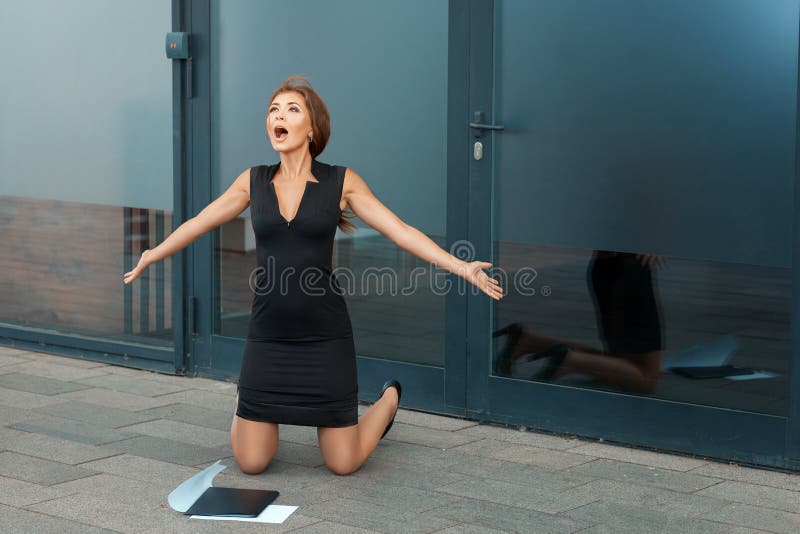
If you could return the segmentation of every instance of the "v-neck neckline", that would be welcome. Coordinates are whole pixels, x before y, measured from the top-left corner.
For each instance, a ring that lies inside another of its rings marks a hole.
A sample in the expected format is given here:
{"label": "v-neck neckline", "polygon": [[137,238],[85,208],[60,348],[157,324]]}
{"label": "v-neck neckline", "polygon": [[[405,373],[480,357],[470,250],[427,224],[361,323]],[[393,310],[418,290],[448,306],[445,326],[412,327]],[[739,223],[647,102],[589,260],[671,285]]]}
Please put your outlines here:
{"label": "v-neck neckline", "polygon": [[[274,178],[278,171],[280,165],[279,163],[275,170],[275,171],[269,179],[269,184],[271,187],[275,201],[278,214],[283,220],[288,225],[295,221],[299,214],[305,198],[309,182],[316,184],[320,181],[305,180],[302,192],[295,213],[291,219],[287,219],[284,215],[281,208],[279,198],[274,183]],[[315,164],[316,162],[312,160],[312,165],[311,174],[316,179],[314,171]]]}

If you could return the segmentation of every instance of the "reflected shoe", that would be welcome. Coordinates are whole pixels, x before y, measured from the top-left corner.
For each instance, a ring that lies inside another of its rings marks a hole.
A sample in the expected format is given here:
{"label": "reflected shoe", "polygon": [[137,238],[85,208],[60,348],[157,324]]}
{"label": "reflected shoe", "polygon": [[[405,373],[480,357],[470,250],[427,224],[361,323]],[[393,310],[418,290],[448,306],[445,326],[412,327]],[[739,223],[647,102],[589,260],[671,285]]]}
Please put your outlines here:
{"label": "reflected shoe", "polygon": [[508,339],[506,344],[495,360],[493,366],[494,374],[507,377],[511,375],[511,355],[518,344],[523,330],[521,323],[510,323],[510,324],[493,332],[492,337],[495,338],[504,335],[508,335]]}
{"label": "reflected shoe", "polygon": [[539,372],[532,376],[533,380],[545,382],[551,381],[554,375],[563,362],[569,350],[569,346],[562,344],[556,344],[549,347],[545,350],[541,352],[533,354],[527,357],[528,362],[543,359],[548,359],[544,368]]}
{"label": "reflected shoe", "polygon": [[401,385],[398,381],[394,379],[389,379],[383,386],[380,394],[378,400],[382,398],[387,389],[394,386],[397,390],[398,398],[398,407],[396,408],[392,418],[387,425],[381,437],[381,440],[388,433],[392,426],[398,409],[399,409],[399,404],[402,393],[402,389]]}

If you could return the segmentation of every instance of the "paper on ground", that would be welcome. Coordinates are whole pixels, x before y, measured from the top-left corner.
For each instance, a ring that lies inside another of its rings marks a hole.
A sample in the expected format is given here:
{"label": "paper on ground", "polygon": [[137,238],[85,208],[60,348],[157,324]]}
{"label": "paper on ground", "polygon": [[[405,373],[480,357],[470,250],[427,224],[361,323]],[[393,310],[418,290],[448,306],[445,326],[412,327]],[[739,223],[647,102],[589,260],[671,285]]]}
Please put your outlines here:
{"label": "paper on ground", "polygon": [[218,520],[241,521],[264,523],[282,523],[299,507],[295,506],[290,506],[269,504],[259,516],[253,517],[240,517],[218,516],[189,516],[192,518],[201,519]]}
{"label": "paper on ground", "polygon": [[724,377],[729,380],[739,381],[759,379],[768,378],[772,378],[778,376],[778,374],[766,371],[755,371],[754,373],[747,375],[735,375]]}
{"label": "paper on ground", "polygon": [[[214,477],[227,467],[218,461],[201,471],[182,483],[168,495],[168,503],[175,510],[182,513],[187,511],[194,503],[212,484]],[[282,523],[298,508],[294,506],[287,506],[270,504],[256,517],[205,516],[190,516],[191,518],[217,520],[224,520],[243,521],[263,523]]]}
{"label": "paper on ground", "polygon": [[212,486],[213,477],[227,467],[219,461],[196,474],[182,483],[168,495],[168,504],[175,510],[182,513],[186,512],[199,497],[204,493],[206,489]]}
{"label": "paper on ground", "polygon": [[662,371],[668,371],[672,367],[682,367],[721,366],[726,365],[736,351],[739,347],[739,342],[734,336],[723,336],[703,344],[690,346],[682,350],[665,354],[662,360]]}

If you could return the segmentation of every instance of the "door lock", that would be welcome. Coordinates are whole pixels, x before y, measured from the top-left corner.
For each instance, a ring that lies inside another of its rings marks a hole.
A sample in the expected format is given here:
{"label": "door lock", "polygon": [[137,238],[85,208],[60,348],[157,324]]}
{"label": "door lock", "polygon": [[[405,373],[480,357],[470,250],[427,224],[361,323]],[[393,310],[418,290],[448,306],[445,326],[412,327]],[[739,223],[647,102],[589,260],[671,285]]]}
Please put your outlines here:
{"label": "door lock", "polygon": [[475,160],[481,160],[483,157],[483,145],[480,141],[476,141],[474,144],[473,149],[473,156]]}

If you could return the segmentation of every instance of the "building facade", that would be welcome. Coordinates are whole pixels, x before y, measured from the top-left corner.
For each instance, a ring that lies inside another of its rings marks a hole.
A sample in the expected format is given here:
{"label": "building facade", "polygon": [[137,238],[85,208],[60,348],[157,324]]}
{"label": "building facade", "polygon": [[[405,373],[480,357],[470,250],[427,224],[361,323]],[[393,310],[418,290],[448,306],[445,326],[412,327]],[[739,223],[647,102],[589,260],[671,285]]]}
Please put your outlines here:
{"label": "building facade", "polygon": [[[308,76],[332,112],[332,138],[319,160],[349,166],[362,175],[378,198],[404,220],[462,259],[490,261],[507,294],[496,302],[409,254],[356,218],[358,233],[337,235],[334,259],[354,326],[361,398],[370,401],[388,375],[401,380],[407,408],[782,468],[800,470],[800,354],[798,347],[797,73],[800,0],[704,0],[695,2],[614,0],[436,0],[376,1],[154,0],[133,2],[14,0],[0,5],[3,78],[0,82],[0,208],[3,279],[0,294],[0,333],[2,343],[167,372],[237,380],[250,309],[256,250],[248,210],[125,286],[121,281],[140,256],[221,194],[247,167],[277,161],[263,129],[272,90],[289,74]],[[166,32],[188,34],[188,59],[166,59]],[[557,374],[548,373],[564,345],[571,351]]]}

